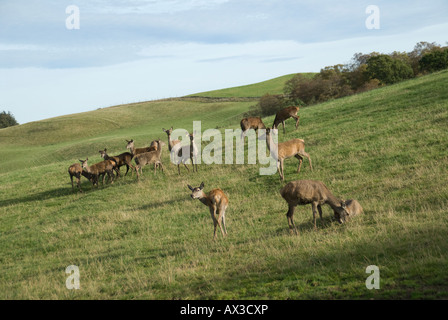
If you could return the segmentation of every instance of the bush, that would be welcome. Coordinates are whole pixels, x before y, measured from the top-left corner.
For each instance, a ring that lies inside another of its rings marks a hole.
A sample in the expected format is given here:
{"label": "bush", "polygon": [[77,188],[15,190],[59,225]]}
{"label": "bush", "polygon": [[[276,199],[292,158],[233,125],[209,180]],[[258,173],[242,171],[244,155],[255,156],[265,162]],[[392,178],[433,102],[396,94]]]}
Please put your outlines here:
{"label": "bush", "polygon": [[16,125],[18,125],[18,123],[14,117],[10,112],[8,112],[4,111],[0,113],[0,128],[4,128]]}
{"label": "bush", "polygon": [[433,72],[441,70],[446,69],[448,68],[448,48],[444,49],[446,50],[435,50],[431,52],[424,55],[419,61],[419,65],[422,71],[429,72]]}
{"label": "bush", "polygon": [[383,84],[392,84],[407,79],[412,78],[414,74],[412,67],[404,59],[400,58],[394,58],[388,55],[377,55],[369,58],[367,62],[367,67],[366,72],[370,79],[377,79]]}

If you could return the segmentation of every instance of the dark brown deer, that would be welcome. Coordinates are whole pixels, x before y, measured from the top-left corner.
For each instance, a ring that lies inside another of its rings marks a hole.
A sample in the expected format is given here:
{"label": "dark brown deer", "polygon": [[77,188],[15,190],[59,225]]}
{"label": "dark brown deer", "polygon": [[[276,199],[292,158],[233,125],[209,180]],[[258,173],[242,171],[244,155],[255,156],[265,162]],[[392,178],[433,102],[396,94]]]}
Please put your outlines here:
{"label": "dark brown deer", "polygon": [[295,106],[290,106],[288,107],[283,109],[277,112],[272,128],[273,129],[277,129],[279,124],[282,123],[283,127],[283,131],[285,134],[285,121],[291,117],[295,119],[296,121],[296,126],[295,124],[296,129],[298,128],[300,116],[297,115],[298,111],[299,111],[299,107]]}
{"label": "dark brown deer", "polygon": [[88,165],[88,158],[85,159],[87,160],[79,160],[81,163],[83,169],[89,173],[94,176],[94,180],[93,185],[96,185],[98,188],[98,181],[100,176],[102,176],[102,184],[104,184],[104,182],[106,174],[107,174],[112,185],[114,181],[114,176],[113,172],[116,165],[116,162],[112,160],[105,160],[101,162],[95,164],[91,166]]}
{"label": "dark brown deer", "polygon": [[250,117],[246,118],[243,118],[240,122],[241,129],[242,131],[241,136],[241,140],[243,140],[248,130],[253,129],[258,133],[258,129],[266,129],[266,128],[263,122],[260,117]]}
{"label": "dark brown deer", "polygon": [[209,207],[210,212],[214,225],[214,233],[213,240],[216,240],[217,235],[216,234],[217,226],[218,224],[224,238],[227,234],[225,219],[225,213],[228,206],[228,198],[222,190],[218,188],[212,190],[206,194],[203,190],[204,186],[203,181],[200,186],[195,188],[189,185],[186,186],[192,191],[191,198],[194,199],[198,199],[205,205]]}
{"label": "dark brown deer", "polygon": [[77,181],[77,186],[80,192],[82,192],[81,185],[80,187],[80,182],[81,176],[83,176],[93,183],[94,181],[94,176],[83,170],[81,164],[77,163],[74,163],[76,164],[72,164],[68,169],[68,172],[70,177],[72,186],[72,190],[74,191],[73,177],[75,177]]}
{"label": "dark brown deer", "polygon": [[129,170],[129,166],[131,169],[135,169],[134,168],[131,162],[133,158],[133,156],[131,153],[127,152],[120,154],[117,156],[108,156],[106,147],[104,150],[100,150],[99,152],[101,156],[104,160],[112,160],[116,162],[116,171],[118,176],[120,176],[120,167],[126,165],[126,171],[125,176],[126,176]]}
{"label": "dark brown deer", "polygon": [[287,184],[280,190],[280,194],[288,204],[289,208],[288,207],[287,217],[289,228],[297,234],[297,230],[294,223],[293,218],[295,207],[298,205],[304,205],[311,204],[312,208],[314,224],[314,228],[317,229],[316,224],[316,215],[318,211],[322,222],[322,211],[321,206],[327,204],[332,208],[339,223],[344,223],[348,215],[345,202],[342,200],[335,197],[325,185],[321,181],[309,180],[296,180],[298,181],[293,181]]}
{"label": "dark brown deer", "polygon": [[293,157],[298,158],[299,162],[297,173],[300,173],[301,167],[303,161],[303,157],[308,157],[310,167],[313,171],[310,155],[305,151],[305,143],[303,139],[294,139],[281,143],[275,144],[272,139],[271,134],[271,130],[276,134],[278,130],[274,129],[266,128],[266,138],[267,146],[270,152],[272,157],[278,161],[277,165],[281,181],[284,181],[284,160]]}

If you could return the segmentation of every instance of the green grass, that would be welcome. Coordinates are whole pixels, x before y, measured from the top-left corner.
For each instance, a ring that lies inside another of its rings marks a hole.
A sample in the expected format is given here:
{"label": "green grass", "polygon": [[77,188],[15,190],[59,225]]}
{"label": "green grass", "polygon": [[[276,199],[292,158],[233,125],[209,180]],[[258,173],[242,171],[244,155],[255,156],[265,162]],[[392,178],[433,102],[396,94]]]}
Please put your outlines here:
{"label": "green grass", "polygon": [[[211,91],[195,94],[189,95],[192,96],[206,97],[219,98],[233,98],[256,97],[260,97],[267,93],[272,94],[283,94],[283,91],[285,83],[297,74],[290,74],[279,77],[265,81],[259,83],[218,90]],[[303,75],[311,78],[316,74],[314,73],[303,73]]]}
{"label": "green grass", "polygon": [[[280,131],[280,142],[297,137],[305,139],[307,151],[312,157],[314,172],[305,161],[299,178],[321,180],[339,197],[358,199],[366,213],[341,226],[332,221],[330,207],[324,206],[324,222],[313,230],[311,206],[299,207],[294,218],[299,231],[298,237],[289,232],[286,217],[287,206],[278,191],[284,185],[277,176],[259,176],[259,165],[199,165],[199,173],[186,173],[183,167],[179,177],[176,167],[170,163],[167,149],[162,150],[166,173],[154,176],[149,168],[144,168],[143,178],[137,183],[135,175],[120,178],[116,183],[95,189],[84,179],[82,183],[83,193],[72,192],[67,170],[69,165],[88,156],[92,163],[100,160],[98,151],[106,146],[112,155],[125,152],[126,139],[134,139],[138,148],[159,137],[166,141],[162,127],[192,129],[192,120],[202,120],[202,131],[211,128],[238,128],[241,115],[251,106],[251,102],[173,99],[114,107],[36,122],[0,130],[0,272],[0,299],[372,299],[446,299],[448,295],[447,253],[448,157],[448,72],[441,72],[384,88],[302,109],[300,125],[296,132],[292,120],[287,121],[286,136]],[[203,180],[206,191],[218,187],[226,192],[230,201],[227,216],[228,238],[212,241],[213,226],[207,207],[190,198],[187,184],[198,186]],[[367,290],[365,268],[376,264],[380,270],[380,290]],[[80,290],[67,290],[65,268],[76,264],[80,271]],[[296,159],[285,160],[286,182],[298,179]],[[274,117],[267,117],[264,123],[272,123]]]}

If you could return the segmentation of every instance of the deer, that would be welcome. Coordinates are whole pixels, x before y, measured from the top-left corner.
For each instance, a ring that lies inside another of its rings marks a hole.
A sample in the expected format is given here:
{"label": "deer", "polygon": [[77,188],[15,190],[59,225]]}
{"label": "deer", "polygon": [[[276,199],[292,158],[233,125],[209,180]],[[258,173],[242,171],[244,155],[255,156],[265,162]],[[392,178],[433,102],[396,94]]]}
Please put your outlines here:
{"label": "deer", "polygon": [[313,171],[310,155],[305,151],[305,141],[302,139],[294,139],[281,143],[275,144],[272,140],[271,131],[275,134],[277,134],[278,129],[274,129],[266,128],[266,138],[267,146],[273,158],[277,160],[277,167],[279,171],[280,179],[284,182],[284,160],[293,157],[297,158],[299,162],[297,173],[300,173],[303,157],[307,157],[308,158],[311,171]]}
{"label": "deer", "polygon": [[278,111],[274,120],[273,124],[272,129],[277,129],[279,124],[282,123],[283,127],[283,131],[284,135],[286,133],[285,128],[285,121],[291,117],[295,119],[296,121],[296,126],[295,124],[296,130],[297,130],[299,123],[300,116],[297,115],[299,108],[298,106],[290,106],[288,107]]}
{"label": "deer", "polygon": [[195,188],[189,185],[186,186],[192,191],[191,198],[194,199],[199,199],[200,202],[209,207],[210,212],[214,225],[213,240],[216,240],[217,236],[216,232],[218,224],[221,231],[223,238],[227,235],[225,220],[225,213],[228,206],[228,198],[222,190],[218,188],[213,189],[206,194],[203,190],[204,186],[204,182],[202,182],[200,186]]}
{"label": "deer", "polygon": [[[349,219],[350,218],[357,215],[361,214],[364,212],[362,207],[358,201],[353,199],[350,199],[345,201],[346,209]],[[335,216],[337,216],[337,214],[335,211]]]}
{"label": "deer", "polygon": [[163,173],[163,166],[161,161],[162,149],[162,148],[165,144],[164,142],[159,139],[155,140],[157,144],[157,149],[154,151],[147,152],[139,154],[133,158],[136,164],[135,169],[135,170],[137,174],[137,179],[139,179],[139,169],[142,174],[142,167],[148,164],[154,164],[154,174],[156,174],[156,171],[157,167],[160,167]]}
{"label": "deer", "polygon": [[73,177],[75,177],[77,181],[77,186],[80,192],[83,192],[81,188],[80,183],[81,175],[85,177],[90,181],[93,183],[94,179],[93,175],[90,174],[82,169],[82,166],[78,163],[74,163],[68,168],[68,172],[71,180],[72,187],[72,191],[74,191]]}
{"label": "deer", "polygon": [[266,129],[265,125],[264,124],[260,117],[247,117],[249,118],[245,118],[240,121],[241,130],[242,130],[241,136],[241,140],[243,140],[248,130],[253,129],[258,133],[258,129]]}
{"label": "deer", "polygon": [[128,152],[122,153],[117,156],[108,156],[107,152],[107,148],[103,149],[105,150],[99,150],[99,152],[101,156],[104,160],[112,160],[116,162],[116,167],[115,171],[117,172],[117,176],[120,176],[120,167],[126,165],[126,171],[125,176],[126,176],[129,170],[129,166],[131,169],[135,169],[134,168],[131,162],[132,158],[133,160],[133,156],[132,154]]}
{"label": "deer", "polygon": [[[194,131],[194,133],[188,134],[187,135],[190,139],[190,157],[193,169],[193,171],[194,173],[196,168],[196,172],[198,172],[197,165],[197,161],[198,149],[194,141],[194,138],[196,134]],[[193,161],[194,158],[194,163]]]}
{"label": "deer", "polygon": [[98,188],[98,184],[99,176],[103,175],[102,180],[102,184],[104,184],[105,176],[107,174],[112,185],[114,181],[114,176],[113,171],[116,165],[116,162],[112,160],[105,160],[101,162],[94,164],[91,166],[88,165],[88,158],[85,159],[87,160],[79,160],[83,169],[90,174],[94,176],[93,185],[95,185],[95,183]]}
{"label": "deer", "polygon": [[133,157],[137,155],[142,153],[147,152],[155,151],[155,148],[153,143],[155,143],[155,141],[152,142],[150,147],[139,148],[135,148],[134,140],[132,139],[130,140],[126,140],[127,144],[125,149],[129,149]]}
{"label": "deer", "polygon": [[283,198],[288,204],[287,219],[290,230],[293,230],[296,235],[298,234],[293,218],[295,207],[298,205],[304,205],[311,204],[312,208],[314,224],[314,229],[317,230],[316,223],[316,215],[318,211],[322,223],[322,205],[327,204],[333,209],[336,218],[339,223],[344,223],[349,214],[347,210],[346,202],[334,196],[322,181],[310,180],[298,180],[287,183],[280,191],[280,193]]}
{"label": "deer", "polygon": [[171,128],[167,130],[163,128],[161,129],[167,134],[168,140],[168,148],[171,154],[173,154],[177,155],[178,159],[178,164],[177,162],[178,169],[178,173],[180,176],[180,163],[183,163],[184,166],[187,170],[189,173],[189,169],[186,165],[186,157],[182,157],[182,147],[180,143],[180,140],[171,140],[171,135],[173,130],[173,126],[171,126]]}

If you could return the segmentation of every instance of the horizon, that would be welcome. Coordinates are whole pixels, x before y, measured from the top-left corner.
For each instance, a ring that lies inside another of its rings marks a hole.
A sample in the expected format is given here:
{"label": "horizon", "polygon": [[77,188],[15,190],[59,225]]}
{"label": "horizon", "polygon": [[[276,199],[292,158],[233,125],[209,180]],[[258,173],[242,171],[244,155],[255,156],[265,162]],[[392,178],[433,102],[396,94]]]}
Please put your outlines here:
{"label": "horizon", "polygon": [[[48,0],[30,4],[24,0],[0,4],[0,105],[2,110],[11,112],[20,124],[119,105],[177,97],[203,92],[258,83],[289,74],[307,72],[318,72],[326,66],[349,63],[355,53],[369,53],[375,51],[387,54],[395,51],[408,52],[421,40],[446,45],[448,3],[440,0],[406,2],[401,0],[391,3],[384,1],[371,2],[346,0],[336,4],[326,0],[311,3],[290,0],[253,2],[248,0],[237,1],[225,0],[204,1],[200,0],[138,1],[130,4],[120,0],[104,2],[79,0],[69,1]],[[375,5],[379,11],[373,18],[377,26],[367,27],[374,13],[368,10],[370,5]]]}

